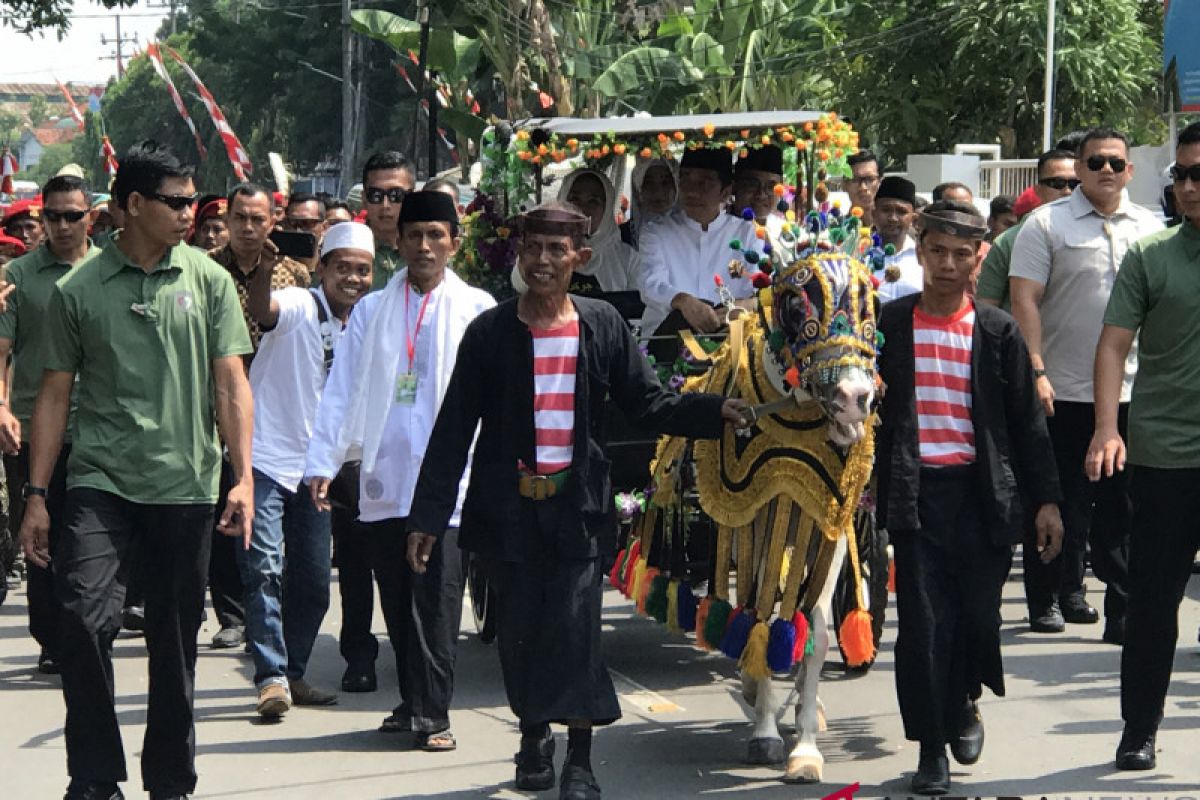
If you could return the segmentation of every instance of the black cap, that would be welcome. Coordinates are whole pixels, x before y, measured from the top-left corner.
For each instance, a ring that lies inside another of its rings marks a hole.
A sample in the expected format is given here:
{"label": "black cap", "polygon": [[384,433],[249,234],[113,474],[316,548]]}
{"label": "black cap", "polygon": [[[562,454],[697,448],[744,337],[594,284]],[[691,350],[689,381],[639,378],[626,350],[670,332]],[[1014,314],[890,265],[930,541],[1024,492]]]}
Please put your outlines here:
{"label": "black cap", "polygon": [[404,198],[400,210],[399,223],[412,222],[441,221],[458,225],[458,215],[453,199],[447,193],[439,191],[418,191],[407,194]]}
{"label": "black cap", "polygon": [[888,176],[883,179],[875,196],[876,202],[883,199],[896,199],[906,202],[911,206],[916,207],[916,188],[912,182],[899,176]]}
{"label": "black cap", "polygon": [[767,145],[756,148],[750,148],[745,155],[739,158],[735,166],[735,172],[741,170],[755,170],[772,174],[782,175],[783,169],[783,157],[782,150],[774,145]]}
{"label": "black cap", "polygon": [[717,173],[723,185],[729,183],[732,176],[732,159],[729,150],[725,148],[710,148],[699,147],[685,151],[680,163],[680,169],[705,169]]}

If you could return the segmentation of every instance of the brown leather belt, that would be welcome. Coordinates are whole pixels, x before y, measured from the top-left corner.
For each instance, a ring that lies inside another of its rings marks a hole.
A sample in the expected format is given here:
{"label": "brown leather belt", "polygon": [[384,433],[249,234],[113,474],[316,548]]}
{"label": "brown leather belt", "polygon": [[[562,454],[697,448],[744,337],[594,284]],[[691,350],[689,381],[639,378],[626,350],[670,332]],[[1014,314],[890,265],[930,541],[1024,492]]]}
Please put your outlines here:
{"label": "brown leather belt", "polygon": [[550,475],[530,474],[520,474],[518,480],[518,493],[522,497],[536,501],[539,501],[555,497],[565,486],[571,470],[567,469]]}

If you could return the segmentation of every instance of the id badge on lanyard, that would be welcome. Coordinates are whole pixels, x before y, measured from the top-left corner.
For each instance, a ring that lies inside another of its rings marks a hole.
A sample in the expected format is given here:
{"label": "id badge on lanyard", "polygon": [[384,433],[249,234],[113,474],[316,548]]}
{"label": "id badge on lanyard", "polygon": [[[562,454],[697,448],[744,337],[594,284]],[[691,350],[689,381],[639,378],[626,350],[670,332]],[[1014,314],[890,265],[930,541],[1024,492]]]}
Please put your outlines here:
{"label": "id badge on lanyard", "polygon": [[393,401],[397,405],[411,406],[415,404],[418,386],[418,379],[414,366],[416,340],[419,333],[432,292],[426,294],[421,304],[417,318],[415,331],[410,331],[407,319],[408,313],[411,284],[406,279],[405,288],[405,327],[408,363],[406,371],[397,375]]}

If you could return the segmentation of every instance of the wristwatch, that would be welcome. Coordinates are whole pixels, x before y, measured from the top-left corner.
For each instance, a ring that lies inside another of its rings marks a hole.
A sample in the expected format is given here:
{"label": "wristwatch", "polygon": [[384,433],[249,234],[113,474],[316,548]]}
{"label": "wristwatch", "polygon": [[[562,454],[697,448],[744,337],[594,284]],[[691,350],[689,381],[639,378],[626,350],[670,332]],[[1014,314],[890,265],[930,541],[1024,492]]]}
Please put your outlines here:
{"label": "wristwatch", "polygon": [[1036,380],[1046,376],[1046,370],[1043,368],[1033,368],[1033,374]]}
{"label": "wristwatch", "polygon": [[26,482],[22,488],[22,498],[27,499],[32,496],[38,496],[43,498],[47,498],[47,489],[44,487],[38,487]]}

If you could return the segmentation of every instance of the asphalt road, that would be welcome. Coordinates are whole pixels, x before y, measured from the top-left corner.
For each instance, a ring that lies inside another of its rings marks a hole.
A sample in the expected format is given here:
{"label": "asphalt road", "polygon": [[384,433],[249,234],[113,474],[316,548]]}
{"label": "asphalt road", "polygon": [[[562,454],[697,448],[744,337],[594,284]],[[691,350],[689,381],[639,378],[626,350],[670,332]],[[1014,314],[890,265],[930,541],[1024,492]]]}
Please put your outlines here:
{"label": "asphalt road", "polygon": [[[896,622],[889,617],[882,653],[868,675],[849,676],[832,659],[826,666],[821,693],[829,718],[829,730],[818,738],[826,759],[825,784],[793,787],[778,781],[782,770],[740,763],[749,732],[729,660],[699,652],[655,623],[632,616],[625,600],[611,591],[605,619],[607,656],[623,700],[624,719],[596,735],[594,762],[606,798],[744,797],[755,798],[820,798],[858,782],[857,798],[905,797],[916,760],[916,747],[903,739],[894,692],[892,653]],[[211,616],[202,634],[196,694],[199,798],[521,798],[511,785],[517,733],[505,701],[495,650],[478,642],[467,613],[459,651],[458,682],[452,719],[459,746],[457,752],[432,754],[413,750],[409,735],[378,733],[375,728],[398,699],[390,648],[382,647],[377,693],[341,696],[340,705],[324,709],[294,709],[280,724],[260,724],[255,713],[251,663],[241,652],[209,650],[206,645],[214,630]],[[1028,633],[1018,560],[1005,592],[1003,633],[1009,696],[981,702],[987,735],[982,761],[969,769],[952,765],[955,795],[975,797],[1167,798],[1200,797],[1200,763],[1196,745],[1200,728],[1200,579],[1193,579],[1183,607],[1173,683],[1159,740],[1158,770],[1147,773],[1117,773],[1111,764],[1119,734],[1119,649],[1100,642],[1101,625],[1069,626],[1065,634],[1051,636]],[[25,630],[24,589],[13,591],[0,610],[0,792],[4,798],[59,798],[66,784],[62,703],[57,679],[35,674],[36,647]],[[115,647],[117,699],[131,777],[138,775],[147,683],[142,639],[124,634]],[[337,651],[337,593],[313,656],[309,676],[315,685],[336,689],[343,665]],[[142,797],[137,779],[125,785],[127,797]],[[377,614],[375,628],[385,642],[381,617]]]}

